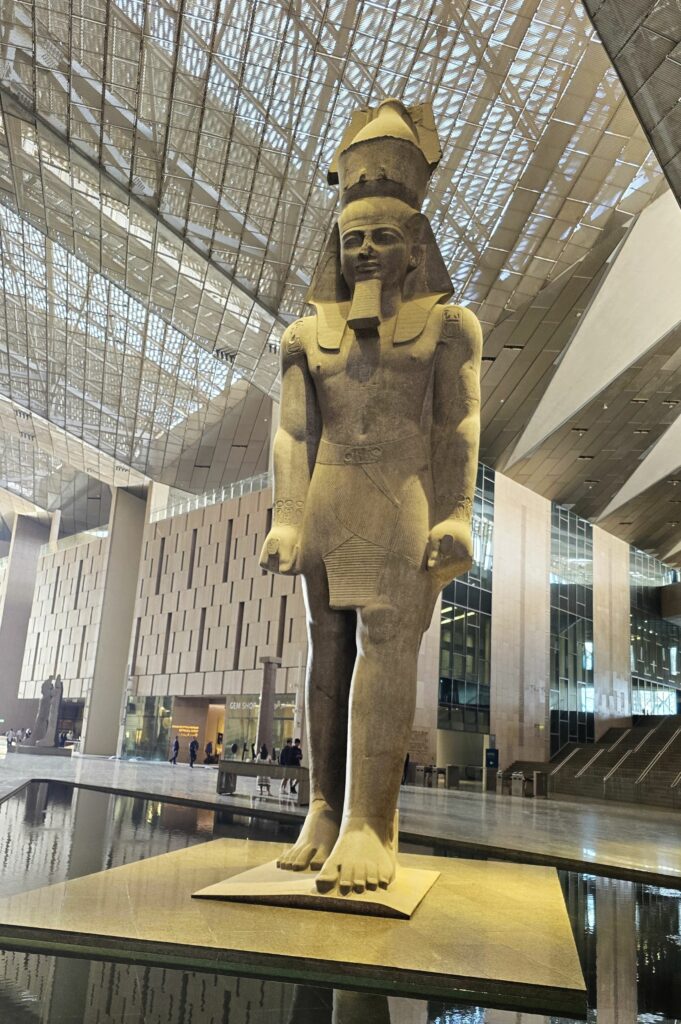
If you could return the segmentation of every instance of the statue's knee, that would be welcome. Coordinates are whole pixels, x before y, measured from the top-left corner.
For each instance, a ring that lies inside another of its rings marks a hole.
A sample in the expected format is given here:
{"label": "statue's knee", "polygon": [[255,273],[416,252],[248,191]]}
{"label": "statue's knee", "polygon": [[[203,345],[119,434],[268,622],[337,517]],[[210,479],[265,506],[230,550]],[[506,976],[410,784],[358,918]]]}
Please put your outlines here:
{"label": "statue's knee", "polygon": [[362,609],[360,615],[360,642],[364,645],[380,645],[392,641],[399,635],[401,627],[404,625],[403,618],[398,609],[389,604],[373,604]]}

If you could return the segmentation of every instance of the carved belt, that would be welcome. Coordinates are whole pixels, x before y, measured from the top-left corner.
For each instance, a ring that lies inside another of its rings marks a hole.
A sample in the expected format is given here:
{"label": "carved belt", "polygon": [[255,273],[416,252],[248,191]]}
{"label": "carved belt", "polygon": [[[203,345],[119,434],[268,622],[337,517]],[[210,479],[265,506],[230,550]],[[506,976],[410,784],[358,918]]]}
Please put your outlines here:
{"label": "carved belt", "polygon": [[416,457],[426,457],[426,448],[423,438],[419,435],[413,435],[409,437],[368,445],[352,446],[335,444],[322,439],[317,452],[316,463],[322,465],[358,465],[389,461],[412,459]]}

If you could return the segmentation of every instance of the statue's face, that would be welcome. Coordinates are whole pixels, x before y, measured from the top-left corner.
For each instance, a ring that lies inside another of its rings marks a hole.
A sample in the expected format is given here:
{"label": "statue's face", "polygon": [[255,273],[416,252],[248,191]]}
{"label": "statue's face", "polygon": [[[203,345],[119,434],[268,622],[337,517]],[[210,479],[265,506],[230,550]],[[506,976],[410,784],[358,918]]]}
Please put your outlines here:
{"label": "statue's face", "polygon": [[410,265],[410,243],[403,229],[396,224],[372,219],[352,221],[341,225],[341,268],[343,276],[349,286],[353,288],[356,282],[374,278],[379,278],[384,286],[401,287]]}

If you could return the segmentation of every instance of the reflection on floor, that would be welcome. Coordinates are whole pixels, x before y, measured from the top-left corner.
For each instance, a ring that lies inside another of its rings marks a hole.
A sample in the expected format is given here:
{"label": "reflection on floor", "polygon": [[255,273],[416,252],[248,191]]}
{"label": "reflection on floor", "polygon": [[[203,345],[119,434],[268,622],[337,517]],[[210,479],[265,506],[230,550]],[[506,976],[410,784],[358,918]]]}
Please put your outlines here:
{"label": "reflection on floor", "polygon": [[[339,1023],[346,1018],[332,1018],[334,994],[327,990],[299,990],[281,982],[75,960],[0,951],[0,1021],[15,1024],[225,1024],[307,1024],[307,1020]],[[280,823],[260,821],[252,832],[242,816],[227,815],[228,821],[215,821],[213,813],[130,797],[112,797],[53,784],[34,788],[0,806],[0,892],[22,891],[85,872],[136,860],[224,835],[283,841]],[[681,1004],[681,891],[562,871],[562,886],[587,984],[590,1022],[601,1024],[675,1024]],[[397,1024],[558,1024],[554,1019],[449,1003],[388,999],[389,1018],[385,1016],[385,1002],[362,1005],[361,992],[354,1004],[361,1021]]]}
{"label": "reflection on floor", "polygon": [[[598,866],[615,871],[640,871],[681,881],[681,845],[679,841],[678,813],[627,805],[619,806],[524,799],[476,793],[404,787],[400,802],[400,825],[402,834],[445,839],[499,851],[522,851],[563,861],[565,867]],[[227,798],[217,797],[214,768],[177,766],[160,763],[74,758],[66,760],[43,756],[38,767],[29,756],[10,755],[0,761],[0,799],[34,776],[109,786],[158,796],[203,801],[212,806],[250,806],[255,804],[298,820],[302,812],[290,798],[257,800],[253,783],[240,779],[243,795]]]}

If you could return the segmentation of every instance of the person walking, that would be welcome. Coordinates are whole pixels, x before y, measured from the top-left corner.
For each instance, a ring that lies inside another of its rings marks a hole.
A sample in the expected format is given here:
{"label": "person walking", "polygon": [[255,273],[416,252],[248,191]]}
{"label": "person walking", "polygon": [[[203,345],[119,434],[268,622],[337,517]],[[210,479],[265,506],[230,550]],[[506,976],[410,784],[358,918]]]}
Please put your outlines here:
{"label": "person walking", "polygon": [[190,768],[194,768],[193,767],[198,755],[199,745],[198,741],[195,736],[191,741],[189,746]]}
{"label": "person walking", "polygon": [[180,744],[179,743],[179,738],[176,734],[174,741],[172,745],[171,751],[170,763],[175,766],[177,762],[177,756],[178,758]]}
{"label": "person walking", "polygon": [[[290,737],[286,739],[285,744],[280,751],[279,764],[284,767],[290,766],[292,762],[293,742],[293,738]],[[292,781],[289,777],[287,773],[285,773],[282,779],[280,791],[282,795],[287,792],[287,785],[292,785]]]}
{"label": "person walking", "polygon": [[[299,768],[301,764],[303,756],[303,753],[300,739],[296,738],[293,746],[291,750],[290,761],[289,763],[295,768]],[[296,794],[298,781],[297,777],[291,780],[290,790],[291,794]]]}
{"label": "person walking", "polygon": [[[266,789],[268,796],[270,793],[270,777],[263,775],[258,775],[256,778],[256,785],[259,790],[261,797]],[[258,763],[271,763],[269,752],[267,746],[263,743],[257,758]]]}

